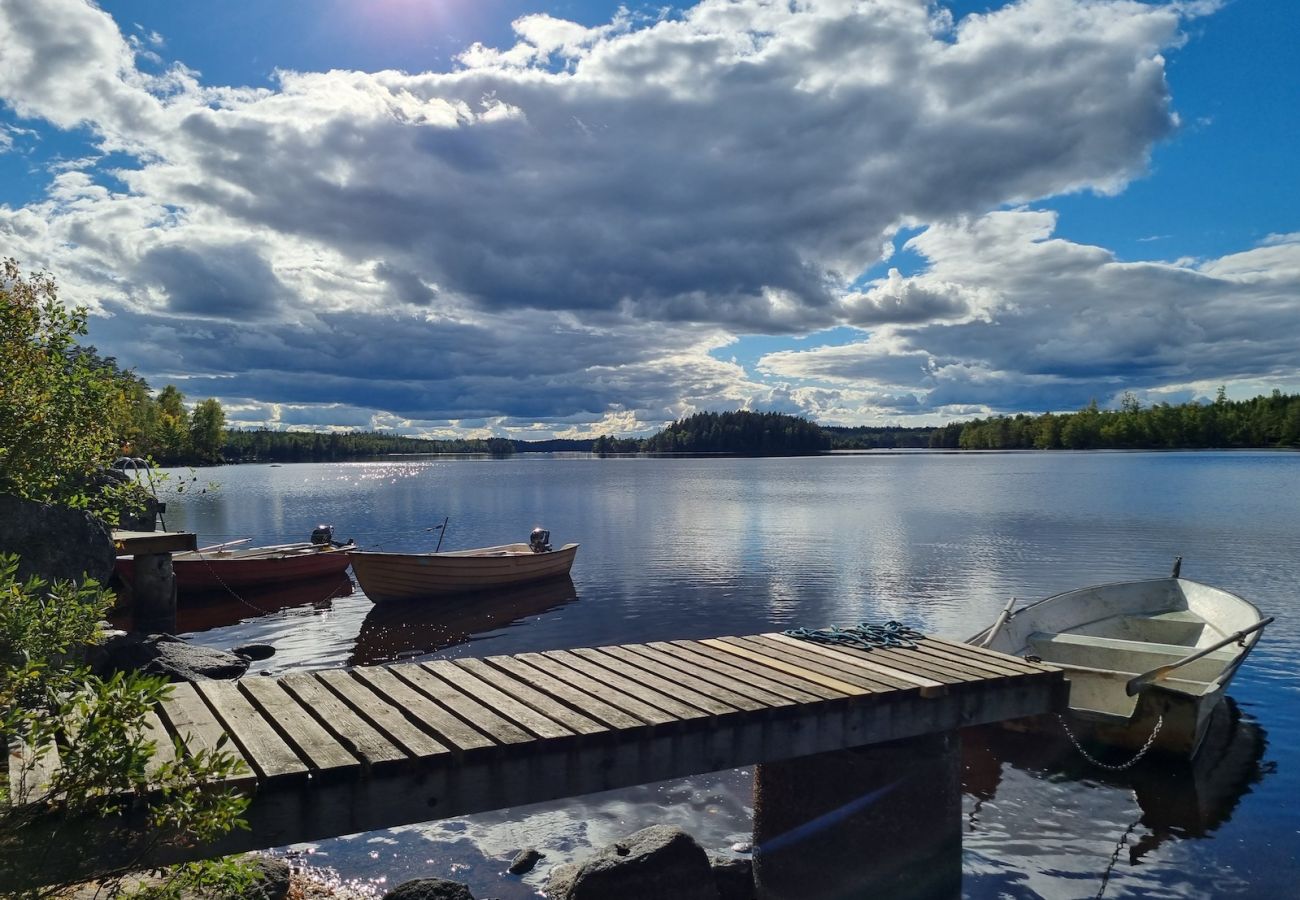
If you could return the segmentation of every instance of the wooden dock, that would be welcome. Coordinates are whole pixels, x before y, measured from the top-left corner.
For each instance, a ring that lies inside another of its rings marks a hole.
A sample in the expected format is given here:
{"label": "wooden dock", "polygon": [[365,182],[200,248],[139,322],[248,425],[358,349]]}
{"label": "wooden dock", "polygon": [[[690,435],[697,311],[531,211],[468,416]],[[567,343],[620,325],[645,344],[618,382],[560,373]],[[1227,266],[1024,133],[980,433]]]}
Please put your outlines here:
{"label": "wooden dock", "polygon": [[[245,678],[240,681],[178,684],[150,721],[158,737],[179,736],[188,752],[224,744],[240,754],[249,768],[234,784],[251,794],[250,829],[229,835],[217,844],[166,854],[158,862],[264,848],[572,796],[615,788],[954,730],[960,727],[1040,714],[1061,708],[1064,680],[1058,669],[929,636],[914,649],[859,650],[764,634],[752,636],[660,642]],[[160,739],[158,762],[168,759],[172,745]]]}

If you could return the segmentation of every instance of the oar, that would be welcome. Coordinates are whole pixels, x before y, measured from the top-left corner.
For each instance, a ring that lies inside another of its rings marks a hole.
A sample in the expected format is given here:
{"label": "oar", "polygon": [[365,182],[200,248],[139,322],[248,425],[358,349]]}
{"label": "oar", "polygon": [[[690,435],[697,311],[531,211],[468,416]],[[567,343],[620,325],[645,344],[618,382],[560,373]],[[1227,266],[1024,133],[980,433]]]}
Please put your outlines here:
{"label": "oar", "polygon": [[250,542],[252,538],[245,538],[199,548],[195,552],[200,553],[222,549],[233,546]]}
{"label": "oar", "polygon": [[1248,628],[1237,632],[1218,642],[1172,663],[1163,665],[1130,679],[1126,685],[1126,694],[1133,697],[1151,683],[1163,679],[1171,671],[1203,657],[1232,643],[1240,641],[1246,636],[1262,629],[1274,621],[1274,617],[1269,617]]}
{"label": "oar", "polygon": [[980,645],[981,648],[987,648],[1012,614],[1012,610],[1016,602],[1016,598],[1013,596],[1006,605]]}

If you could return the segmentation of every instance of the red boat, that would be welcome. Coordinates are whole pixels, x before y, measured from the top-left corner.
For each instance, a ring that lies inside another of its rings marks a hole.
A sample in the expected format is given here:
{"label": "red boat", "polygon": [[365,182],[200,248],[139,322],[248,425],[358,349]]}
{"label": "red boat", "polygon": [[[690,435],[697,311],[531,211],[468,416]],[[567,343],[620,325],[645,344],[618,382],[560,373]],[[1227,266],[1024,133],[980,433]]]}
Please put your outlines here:
{"label": "red boat", "polygon": [[[233,549],[236,542],[171,555],[178,593],[208,593],[226,590],[250,589],[263,586],[340,576],[349,566],[354,543],[338,544],[332,540],[333,532],[329,526],[321,526],[313,532],[311,541],[262,547]],[[134,584],[134,558],[129,556],[117,557],[116,570],[127,585]]]}

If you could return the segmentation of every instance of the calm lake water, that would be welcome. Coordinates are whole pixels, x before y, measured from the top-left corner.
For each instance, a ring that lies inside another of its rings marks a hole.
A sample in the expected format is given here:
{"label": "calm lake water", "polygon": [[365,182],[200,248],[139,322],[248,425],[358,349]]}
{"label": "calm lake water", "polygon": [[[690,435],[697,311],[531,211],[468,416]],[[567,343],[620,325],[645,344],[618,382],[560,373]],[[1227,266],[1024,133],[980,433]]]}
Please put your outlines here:
{"label": "calm lake water", "polygon": [[[1231,686],[1240,719],[1197,767],[1146,766],[1118,776],[1091,767],[1057,742],[978,731],[965,736],[964,896],[974,898],[1172,897],[1294,897],[1300,877],[1300,604],[1300,453],[1079,453],[937,454],[916,452],[790,459],[608,458],[530,455],[509,459],[442,459],[174,470],[165,487],[168,529],[197,531],[201,545],[248,537],[256,544],[304,540],[318,522],[334,523],[339,538],[386,550],[433,550],[436,526],[449,517],[443,550],[524,540],[535,524],[551,529],[553,543],[581,542],[571,585],[465,606],[437,616],[386,615],[358,591],[336,597],[338,585],[310,586],[293,594],[252,597],[188,611],[182,624],[196,642],[219,647],[265,641],[278,651],[257,672],[360,665],[397,659],[455,658],[615,643],[691,638],[894,619],[940,635],[963,639],[993,620],[1011,595],[1028,600],[1085,584],[1164,575],[1181,555],[1184,576],[1233,590],[1277,618]],[[329,841],[298,849],[353,883],[378,887],[425,875],[468,882],[477,897],[536,897],[548,868],[656,821],[681,824],[713,852],[750,838],[750,771],[738,771]],[[533,844],[548,857],[523,881],[502,874],[515,851]]]}

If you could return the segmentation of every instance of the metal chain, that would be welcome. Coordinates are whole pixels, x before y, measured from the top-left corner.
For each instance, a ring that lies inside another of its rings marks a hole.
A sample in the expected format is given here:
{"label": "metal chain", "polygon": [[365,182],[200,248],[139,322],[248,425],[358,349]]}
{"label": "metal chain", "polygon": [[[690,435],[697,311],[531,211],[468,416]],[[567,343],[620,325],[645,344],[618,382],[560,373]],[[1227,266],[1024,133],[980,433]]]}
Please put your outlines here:
{"label": "metal chain", "polygon": [[1124,771],[1132,767],[1143,758],[1153,745],[1163,725],[1163,716],[1159,715],[1152,732],[1143,745],[1132,758],[1121,764],[1114,765],[1101,762],[1088,753],[1069,727],[1063,715],[1057,713],[1057,718],[1069,739],[1076,749],[1087,761],[1100,768],[1111,771]]}
{"label": "metal chain", "polygon": [[214,577],[224,590],[237,600],[255,611],[261,615],[269,615],[270,611],[264,610],[247,600],[227,585],[209,559],[199,551],[195,551],[196,555],[204,562],[210,574]]}

